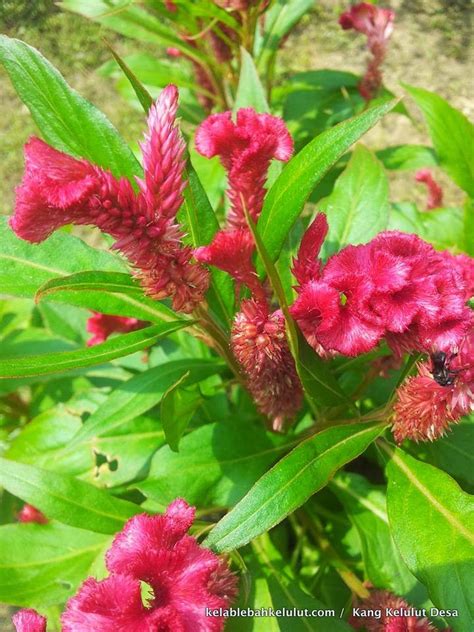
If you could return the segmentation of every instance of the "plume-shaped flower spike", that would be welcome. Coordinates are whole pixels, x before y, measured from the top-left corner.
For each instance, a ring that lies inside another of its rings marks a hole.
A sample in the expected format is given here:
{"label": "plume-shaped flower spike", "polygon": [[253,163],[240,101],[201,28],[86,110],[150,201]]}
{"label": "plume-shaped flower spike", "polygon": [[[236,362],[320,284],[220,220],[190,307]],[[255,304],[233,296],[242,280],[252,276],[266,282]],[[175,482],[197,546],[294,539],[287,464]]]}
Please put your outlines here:
{"label": "plume-shaped flower spike", "polygon": [[137,194],[128,180],[117,179],[108,172],[84,160],[77,159],[56,150],[37,138],[32,138],[25,148],[26,168],[22,183],[17,190],[15,213],[10,223],[17,236],[35,243],[43,241],[55,230],[69,223],[93,225],[115,238],[114,248],[120,251],[129,259],[148,294],[157,299],[172,297],[175,310],[189,312],[202,300],[208,286],[208,273],[203,267],[191,261],[193,251],[181,243],[182,233],[176,221],[176,214],[183,201],[184,145],[176,125],[176,113],[178,105],[178,92],[175,86],[170,85],[162,91],[156,103],[151,107],[148,118],[148,130],[142,147],[145,177],[138,181],[140,190]]}

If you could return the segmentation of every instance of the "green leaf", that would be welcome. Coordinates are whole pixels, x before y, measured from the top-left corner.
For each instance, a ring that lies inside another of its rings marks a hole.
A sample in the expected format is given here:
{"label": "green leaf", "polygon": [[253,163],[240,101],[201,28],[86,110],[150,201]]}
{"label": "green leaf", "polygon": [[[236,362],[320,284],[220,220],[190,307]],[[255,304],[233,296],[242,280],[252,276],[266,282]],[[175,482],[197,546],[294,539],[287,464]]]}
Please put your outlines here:
{"label": "green leaf", "polygon": [[288,449],[288,439],[265,431],[262,427],[238,420],[205,425],[188,434],[181,440],[179,454],[174,453],[168,446],[164,446],[154,455],[148,478],[138,484],[137,488],[149,498],[164,506],[178,496],[199,507],[228,507],[239,501],[253,484],[277,458],[281,453]]}
{"label": "green leaf", "polygon": [[449,474],[459,482],[464,489],[470,493],[474,493],[474,455],[470,447],[474,442],[474,415],[471,419],[465,418],[459,424],[453,425],[449,433],[433,442],[421,442],[417,444],[410,444],[409,449],[410,453],[417,458],[433,465]]}
{"label": "green leaf", "polygon": [[329,225],[329,230],[323,247],[325,258],[349,244],[356,244],[365,243],[387,227],[389,210],[388,197],[388,180],[382,166],[372,153],[362,145],[357,145],[346,168],[337,180],[331,195],[318,203],[318,207],[326,212]]}
{"label": "green leaf", "polygon": [[[188,161],[187,170],[188,184],[184,192],[185,203],[177,216],[184,226],[189,235],[191,243],[195,247],[209,244],[219,229],[219,224],[208,198],[199,178],[190,161]],[[223,324],[227,325],[233,315],[234,293],[233,283],[229,275],[212,266],[211,273],[211,285],[208,291],[208,301],[212,310]]]}
{"label": "green leaf", "polygon": [[264,89],[261,82],[253,58],[242,46],[241,51],[241,63],[239,81],[236,94],[234,106],[234,113],[241,108],[251,107],[258,112],[263,113],[269,113],[270,109],[266,97]]}
{"label": "green leaf", "polygon": [[301,505],[313,494],[327,484],[337,470],[363,452],[384,429],[384,423],[378,422],[367,424],[351,424],[331,427],[302,442],[262,477],[232,511],[219,522],[205,541],[205,545],[219,552],[228,551],[242,546],[258,535],[273,527]]}
{"label": "green leaf", "polygon": [[474,196],[474,126],[460,111],[454,108],[446,101],[435,93],[419,88],[403,84],[404,87],[412,97],[422,111],[427,123],[432,141],[441,165],[458,185],[472,197]]}
{"label": "green leaf", "polygon": [[221,371],[225,366],[221,361],[215,360],[187,359],[173,361],[166,363],[135,376],[122,384],[110,394],[106,401],[88,418],[79,432],[71,441],[69,449],[73,450],[74,446],[87,439],[97,436],[102,436],[115,430],[135,417],[144,413],[160,402],[165,392],[188,370],[190,376],[182,383],[188,385],[201,381]]}
{"label": "green leaf", "polygon": [[285,37],[303,16],[307,12],[314,6],[314,0],[276,0],[271,7],[266,13],[264,31],[261,43],[259,45],[258,68],[266,75],[269,71],[269,65],[279,48],[281,40]]}
{"label": "green leaf", "polygon": [[474,544],[474,499],[460,489],[450,476],[434,467],[416,460],[400,449],[390,447],[383,442],[382,446],[391,458],[387,465],[388,486],[387,503],[392,535],[407,566],[416,577],[427,586],[430,598],[436,607],[444,609],[458,609],[458,617],[450,617],[449,623],[455,632],[470,632],[474,618],[474,585],[471,580],[474,575],[474,565],[472,553]]}
{"label": "green leaf", "polygon": [[290,611],[294,609],[320,612],[317,617],[279,617],[265,618],[253,617],[249,619],[229,619],[229,632],[298,632],[348,632],[352,629],[347,623],[338,619],[339,613],[329,613],[325,616],[322,612],[330,610],[320,601],[309,594],[300,584],[289,563],[284,560],[278,550],[272,543],[268,534],[264,534],[252,542],[252,554],[249,558],[248,562],[251,575],[251,590],[249,603],[239,604],[243,607],[249,607],[253,609],[271,608],[276,611],[285,608]]}
{"label": "green leaf", "polygon": [[145,328],[141,330],[112,338],[103,343],[88,348],[69,351],[0,359],[0,378],[23,377],[60,373],[68,370],[92,366],[104,363],[117,358],[128,355],[152,345],[159,339],[193,323],[193,321],[176,321]]}
{"label": "green leaf", "polygon": [[86,158],[95,164],[109,170],[116,176],[123,176],[133,180],[134,176],[141,175],[141,167],[130,149],[104,114],[73,90],[68,85],[60,74],[37,50],[18,40],[0,36],[0,61],[4,66],[19,96],[29,109],[45,140],[55,148],[78,157]]}
{"label": "green leaf", "polygon": [[5,456],[10,459],[59,473],[63,472],[80,478],[99,487],[112,487],[125,484],[138,478],[143,478],[146,474],[148,464],[155,451],[165,443],[164,432],[159,422],[155,418],[138,416],[100,437],[87,438],[71,447],[71,442],[82,426],[81,418],[78,413],[70,414],[69,402],[64,406],[60,405],[41,414],[27,424],[13,441]]}
{"label": "green leaf", "polygon": [[461,251],[465,250],[469,242],[465,241],[465,229],[463,208],[445,208],[435,209],[429,212],[419,211],[415,204],[408,202],[392,203],[389,215],[388,229],[393,230],[400,230],[410,233],[415,233],[433,245],[436,249],[441,250],[449,249],[455,251]]}
{"label": "green leaf", "polygon": [[133,317],[158,323],[176,321],[177,315],[172,310],[162,303],[145,296],[143,290],[138,284],[136,280],[128,274],[111,272],[97,272],[80,272],[69,276],[53,278],[40,287],[35,295],[35,301],[41,301],[45,298],[74,305],[107,314]]}
{"label": "green leaf", "polygon": [[106,43],[115,60],[129,81],[134,90],[137,97],[145,113],[149,113],[148,112],[153,103],[153,99],[146,89],[127,64],[107,41]]}
{"label": "green leaf", "polygon": [[436,154],[432,148],[426,146],[405,144],[405,145],[392,146],[379,150],[375,152],[376,157],[380,160],[386,169],[393,170],[413,170],[425,167],[435,167],[439,164]]}
{"label": "green leaf", "polygon": [[[330,484],[331,489],[341,502],[350,520],[355,526],[360,538],[365,570],[369,581],[377,588],[387,589],[398,595],[407,595],[417,584],[415,577],[411,574],[401,556],[391,536],[387,513],[385,489],[381,486],[377,486],[372,484],[362,476],[348,472],[339,472]],[[412,593],[410,602],[414,603]],[[426,594],[421,597],[426,598]]]}
{"label": "green leaf", "polygon": [[2,552],[2,559],[0,563],[0,602],[20,607],[42,608],[56,604],[62,604],[75,593],[79,585],[90,573],[91,566],[110,541],[109,537],[81,529],[55,523],[40,525],[32,524],[9,524],[0,527],[0,548]]}
{"label": "green leaf", "polygon": [[31,244],[16,237],[7,222],[7,218],[0,216],[0,287],[3,294],[32,298],[42,285],[59,276],[66,276],[73,273],[97,269],[106,272],[125,272],[126,268],[120,258],[108,252],[95,249],[85,244],[82,240],[62,232],[57,232],[41,244]]}
{"label": "green leaf", "polygon": [[335,406],[348,403],[348,399],[331,371],[329,363],[321,359],[308,344],[302,334],[298,331],[298,346],[297,369],[306,395],[317,409],[323,406]]}
{"label": "green leaf", "polygon": [[89,530],[100,533],[113,534],[122,528],[125,522],[132,516],[140,512],[140,507],[129,502],[115,498],[106,492],[66,474],[58,474],[32,466],[0,458],[0,485],[12,494],[33,505],[41,511],[50,519],[56,519],[65,524],[80,528],[86,525]]}
{"label": "green leaf", "polygon": [[257,226],[264,244],[272,260],[277,258],[288,233],[302,210],[307,199],[316,185],[323,176],[351,146],[355,142],[379,120],[395,106],[395,100],[373,108],[322,133],[302,149],[286,166],[267,194],[262,212]]}
{"label": "green leaf", "polygon": [[179,452],[179,442],[196,410],[202,401],[201,395],[195,390],[188,390],[182,387],[183,383],[189,378],[189,371],[187,371],[169,388],[163,396],[161,402],[161,420],[167,443],[173,451]]}

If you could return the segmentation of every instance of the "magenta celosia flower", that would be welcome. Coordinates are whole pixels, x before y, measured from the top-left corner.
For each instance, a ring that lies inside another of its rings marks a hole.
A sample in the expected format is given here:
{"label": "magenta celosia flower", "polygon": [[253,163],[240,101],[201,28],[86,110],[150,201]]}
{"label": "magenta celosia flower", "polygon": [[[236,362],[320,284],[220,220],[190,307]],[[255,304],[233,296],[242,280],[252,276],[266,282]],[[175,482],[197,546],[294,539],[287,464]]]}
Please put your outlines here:
{"label": "magenta celosia flower", "polygon": [[[350,617],[349,622],[356,630],[362,629],[368,632],[436,632],[436,629],[423,614],[423,609],[418,609],[408,604],[404,599],[384,590],[374,590],[367,599],[357,601],[354,605],[355,613]],[[380,610],[380,617],[374,614]],[[398,610],[398,615],[390,613]],[[360,608],[360,614],[356,612]]]}
{"label": "magenta celosia flower", "polygon": [[249,389],[260,412],[270,418],[272,430],[282,431],[287,422],[293,419],[302,402],[302,389],[286,337],[284,317],[279,309],[271,313],[266,292],[261,283],[254,268],[251,257],[254,246],[252,236],[248,230],[240,229],[220,231],[209,246],[197,249],[194,254],[198,260],[215,266],[231,274],[238,283],[246,285],[251,291],[253,299],[243,301],[240,312],[236,315],[231,334],[231,347],[234,355],[242,369]]}
{"label": "magenta celosia flower", "polygon": [[426,206],[427,211],[441,207],[443,202],[443,191],[441,187],[434,179],[430,170],[428,169],[421,169],[416,172],[415,177],[416,181],[426,185],[428,194]]}
{"label": "magenta celosia flower", "polygon": [[326,232],[326,222],[319,214],[304,236],[293,270],[299,284],[297,288],[298,297],[290,310],[308,341],[315,350],[336,351],[346,355],[356,355],[370,350],[385,336],[391,347],[398,355],[406,351],[448,350],[459,343],[471,326],[472,314],[465,303],[472,288],[473,260],[464,255],[459,258],[449,254],[436,252],[433,247],[416,236],[395,231],[382,232],[368,244],[355,246],[349,245],[331,257],[324,266],[316,259]]}
{"label": "magenta celosia flower", "polygon": [[303,393],[286,337],[285,322],[282,312],[278,310],[270,314],[265,304],[252,300],[247,300],[242,303],[241,310],[236,316],[232,329],[231,342],[233,353],[247,376],[248,387],[259,410],[270,418],[273,431],[282,431],[287,421],[292,420],[301,406]]}
{"label": "magenta celosia flower", "polygon": [[326,215],[322,213],[318,213],[315,219],[307,229],[301,241],[299,248],[297,257],[294,259],[292,272],[301,287],[309,281],[318,279],[321,275],[322,263],[318,258],[322,246],[328,231],[328,225]]}
{"label": "magenta celosia flower", "polygon": [[238,111],[236,121],[232,121],[232,112],[226,112],[210,116],[200,125],[196,133],[196,148],[203,155],[209,158],[218,155],[228,174],[228,196],[231,202],[231,207],[228,217],[229,226],[233,228],[247,228],[243,204],[254,221],[258,220],[263,204],[266,179],[271,160],[288,161],[293,151],[293,142],[284,122],[280,118],[267,114],[259,114],[249,107]]}
{"label": "magenta celosia flower", "polygon": [[200,262],[215,266],[231,275],[237,282],[236,294],[239,294],[241,284],[246,285],[251,291],[254,297],[265,302],[266,295],[256,273],[252,260],[252,256],[254,249],[254,239],[248,230],[242,228],[231,230],[218,231],[210,245],[194,249],[194,256]]}
{"label": "magenta celosia flower", "polygon": [[18,521],[22,523],[28,523],[32,522],[40,524],[47,524],[48,520],[44,514],[33,506],[29,504],[25,504],[19,512],[18,511],[17,517]]}
{"label": "magenta celosia flower", "polygon": [[192,250],[181,243],[182,234],[175,218],[183,200],[182,193],[186,183],[183,179],[185,146],[176,124],[176,113],[178,105],[178,92],[175,86],[167,86],[150,110],[148,118],[148,132],[142,145],[145,178],[137,181],[141,190],[137,194],[128,180],[115,178],[108,172],[83,160],[79,160],[52,148],[38,138],[31,139],[25,148],[26,168],[24,179],[17,191],[15,214],[10,223],[17,236],[34,243],[42,242],[55,230],[67,224],[86,224],[96,226],[116,239],[115,248],[123,253],[135,267],[142,284],[149,295],[157,299],[172,297],[175,310],[189,312],[201,301],[208,286],[208,273],[203,267],[191,262]]}
{"label": "magenta celosia flower", "polygon": [[13,624],[15,627],[16,632],[46,632],[46,626],[47,622],[46,618],[40,615],[33,609],[22,609],[13,615],[12,620]]}
{"label": "magenta celosia flower", "polygon": [[[89,577],[83,584],[76,595],[69,600],[62,616],[63,632],[89,632],[97,630],[104,632],[193,632],[199,630],[203,632],[221,632],[225,620],[221,617],[206,617],[206,609],[227,608],[235,597],[237,590],[237,579],[230,571],[225,560],[199,545],[194,538],[186,534],[194,519],[194,509],[183,500],[178,499],[169,506],[164,515],[154,516],[143,514],[131,518],[116,537],[106,556],[106,565],[110,575],[101,582]],[[142,596],[144,587],[149,591],[147,595]]]}
{"label": "magenta celosia flower", "polygon": [[107,340],[110,335],[114,333],[126,333],[138,330],[146,326],[146,322],[135,318],[110,315],[97,312],[94,312],[92,316],[87,320],[86,329],[93,336],[88,340],[87,345],[92,346],[99,344]]}
{"label": "magenta celosia flower", "polygon": [[448,377],[447,384],[437,382],[433,375],[434,366],[431,361],[418,365],[418,375],[407,379],[397,392],[397,401],[394,407],[394,421],[392,429],[396,440],[400,443],[406,438],[418,441],[435,440],[444,434],[450,425],[474,410],[474,330],[461,342],[458,354],[454,352],[446,356],[445,365]]}
{"label": "magenta celosia flower", "polygon": [[344,30],[353,29],[367,36],[368,47],[372,55],[363,78],[359,85],[359,90],[364,99],[369,100],[375,97],[382,84],[382,77],[381,66],[385,56],[388,42],[393,31],[394,11],[363,2],[353,6],[339,17],[339,23]]}

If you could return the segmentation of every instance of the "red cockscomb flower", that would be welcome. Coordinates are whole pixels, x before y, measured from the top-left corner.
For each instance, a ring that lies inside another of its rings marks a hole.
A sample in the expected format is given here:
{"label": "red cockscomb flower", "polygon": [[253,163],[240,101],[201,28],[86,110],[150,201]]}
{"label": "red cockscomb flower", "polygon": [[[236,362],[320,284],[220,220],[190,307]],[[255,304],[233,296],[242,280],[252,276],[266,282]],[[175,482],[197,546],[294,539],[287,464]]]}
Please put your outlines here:
{"label": "red cockscomb flower", "polygon": [[443,202],[443,191],[441,187],[434,179],[430,170],[428,169],[421,169],[416,172],[415,176],[415,180],[426,185],[428,193],[428,196],[426,205],[426,209],[429,210],[435,209],[441,207]]}
{"label": "red cockscomb flower", "polygon": [[46,628],[47,622],[46,618],[40,615],[33,609],[22,609],[13,615],[12,620],[13,624],[15,627],[16,632],[46,632]]}
{"label": "red cockscomb flower", "polygon": [[[402,598],[395,595],[387,591],[379,590],[373,590],[368,598],[356,603],[354,609],[360,608],[361,616],[352,615],[348,622],[357,630],[362,629],[368,632],[436,632],[436,629],[423,614],[422,609],[418,609],[411,606]],[[374,613],[380,611],[380,617],[373,614],[362,615],[363,612]],[[398,610],[399,614],[391,616],[390,611]]]}
{"label": "red cockscomb flower", "polygon": [[18,521],[22,523],[28,523],[32,522],[40,524],[47,524],[48,520],[44,514],[33,506],[29,504],[25,504],[19,512],[18,511],[17,517]]}
{"label": "red cockscomb flower", "polygon": [[444,434],[449,426],[474,410],[474,330],[462,341],[458,353],[447,355],[445,361],[449,379],[446,385],[438,383],[433,376],[433,366],[428,362],[418,365],[418,375],[408,378],[397,391],[397,401],[394,407],[394,421],[392,429],[395,439],[399,443],[406,439],[417,441],[435,440]]}
{"label": "red cockscomb flower", "polygon": [[278,310],[270,314],[266,305],[254,300],[247,300],[242,303],[241,310],[235,317],[231,337],[231,345],[233,353],[245,372],[249,389],[260,412],[270,418],[273,431],[282,431],[287,421],[292,420],[302,404],[303,393],[286,337],[285,322],[282,312]]}
{"label": "red cockscomb flower", "polygon": [[398,355],[405,351],[448,350],[459,343],[471,326],[472,314],[466,304],[472,281],[472,260],[464,255],[459,259],[448,253],[441,253],[415,235],[392,231],[383,232],[367,244],[355,246],[349,245],[331,257],[324,266],[316,259],[326,232],[326,224],[320,213],[306,232],[293,268],[294,275],[299,283],[297,287],[298,297],[290,310],[308,341],[315,350],[336,351],[346,355],[356,355],[370,350],[385,336],[391,347]]}
{"label": "red cockscomb flower", "polygon": [[364,99],[369,100],[375,97],[382,84],[382,75],[381,68],[386,52],[388,41],[393,31],[393,23],[395,15],[393,11],[363,2],[353,6],[339,17],[339,23],[344,30],[353,29],[367,36],[368,47],[372,55],[365,74],[359,85],[359,90]]}
{"label": "red cockscomb flower", "polygon": [[250,108],[238,110],[235,123],[232,119],[232,112],[226,112],[210,116],[200,125],[196,133],[196,149],[203,155],[209,158],[218,155],[228,174],[228,196],[231,202],[231,207],[228,218],[229,225],[233,228],[247,228],[243,207],[243,203],[253,220],[257,220],[262,209],[267,175],[271,160],[288,161],[293,151],[293,141],[282,119],[268,114],[259,114]]}
{"label": "red cockscomb flower", "polygon": [[129,180],[115,178],[108,172],[83,160],[79,160],[56,150],[37,138],[31,139],[25,148],[26,169],[23,181],[17,192],[15,214],[10,223],[17,236],[34,243],[43,241],[55,230],[69,223],[94,225],[115,238],[114,248],[121,251],[135,267],[142,284],[149,295],[157,299],[172,297],[175,310],[189,312],[201,301],[208,286],[208,273],[202,266],[191,262],[192,250],[181,243],[182,234],[174,216],[183,202],[182,192],[185,186],[183,178],[185,146],[176,124],[176,113],[178,105],[178,92],[175,86],[167,86],[151,109],[148,118],[148,132],[142,145],[145,178],[138,181],[140,192],[136,194]]}
{"label": "red cockscomb flower", "polygon": [[96,312],[87,320],[86,329],[93,336],[88,340],[87,345],[92,346],[99,344],[107,340],[110,335],[114,333],[126,333],[138,330],[146,326],[146,322],[135,318],[110,315]]}
{"label": "red cockscomb flower", "polygon": [[[94,629],[103,632],[192,632],[199,630],[203,632],[221,632],[225,620],[221,617],[206,617],[206,608],[227,608],[237,593],[237,579],[230,571],[225,561],[207,549],[200,547],[194,538],[186,534],[194,519],[194,509],[183,500],[179,499],[171,504],[164,515],[154,516],[143,514],[131,518],[116,537],[106,556],[106,566],[110,573],[109,577],[101,581],[90,578],[83,583],[76,595],[69,600],[62,616],[63,632],[89,632]],[[142,585],[147,584],[150,593],[144,605],[142,597]]]}

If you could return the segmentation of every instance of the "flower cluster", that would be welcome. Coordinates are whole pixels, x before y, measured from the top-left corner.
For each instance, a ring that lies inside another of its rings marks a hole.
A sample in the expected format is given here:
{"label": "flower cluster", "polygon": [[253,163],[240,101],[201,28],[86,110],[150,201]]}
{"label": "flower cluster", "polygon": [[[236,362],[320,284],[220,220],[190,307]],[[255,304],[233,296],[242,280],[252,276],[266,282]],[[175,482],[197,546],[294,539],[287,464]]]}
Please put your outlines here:
{"label": "flower cluster", "polygon": [[253,220],[257,221],[262,209],[265,192],[265,184],[272,159],[288,161],[293,152],[293,141],[282,119],[268,114],[257,114],[251,107],[238,110],[235,123],[230,111],[210,116],[200,125],[196,133],[196,148],[206,158],[219,157],[228,175],[228,187],[227,194],[232,206],[227,218],[229,226],[233,228],[247,227],[244,210],[244,206]]}
{"label": "flower cluster", "polygon": [[393,31],[394,12],[389,9],[380,8],[372,4],[363,2],[353,6],[347,11],[340,15],[339,22],[343,29],[353,29],[367,36],[367,45],[372,56],[368,63],[365,75],[359,85],[359,90],[364,99],[368,101],[375,97],[382,84],[382,75],[381,68],[386,52],[389,39]]}
{"label": "flower cluster", "polygon": [[[355,604],[356,608],[360,607],[361,613],[368,613],[361,616],[351,616],[349,623],[357,630],[363,629],[367,632],[436,632],[436,628],[430,622],[423,614],[422,610],[409,605],[404,599],[384,590],[374,590],[367,599]],[[399,612],[396,616],[389,613],[394,611]]]}
{"label": "flower cluster", "polygon": [[428,193],[426,209],[429,210],[440,208],[443,202],[443,191],[440,185],[435,181],[431,172],[429,169],[421,169],[416,172],[415,177],[416,181],[426,185]]}
{"label": "flower cluster", "polygon": [[286,338],[284,317],[280,310],[272,312],[265,289],[258,278],[252,260],[254,242],[246,222],[245,209],[253,221],[257,221],[262,208],[269,165],[272,159],[287,160],[291,157],[294,145],[283,121],[276,117],[265,114],[257,114],[253,109],[240,109],[234,123],[229,112],[208,117],[199,128],[196,135],[196,146],[201,153],[209,158],[218,155],[227,171],[229,187],[227,193],[232,206],[227,219],[229,228],[219,231],[210,245],[196,249],[194,255],[198,261],[216,266],[230,274],[237,283],[237,297],[240,292],[240,286],[245,285],[250,289],[252,298],[242,302],[241,311],[236,315],[231,334],[231,348],[247,379],[247,385],[261,413],[269,417],[273,431],[281,431],[288,420],[292,420],[302,403],[302,389]]}
{"label": "flower cluster", "polygon": [[[91,577],[85,580],[75,596],[68,601],[62,616],[62,632],[142,632],[146,630],[165,632],[187,632],[193,630],[205,632],[220,632],[225,624],[222,617],[206,617],[206,608],[226,609],[237,594],[237,578],[230,571],[225,560],[199,545],[193,537],[186,535],[194,519],[194,509],[178,498],[167,509],[165,514],[160,516],[138,515],[130,519],[114,540],[106,556],[106,565],[110,575],[100,582]],[[23,610],[14,617],[18,632],[45,632],[46,620],[32,610]],[[149,591],[143,596],[143,586]]]}
{"label": "flower cluster", "polygon": [[324,214],[319,214],[302,241],[294,266],[294,273],[299,285],[297,289],[298,297],[290,310],[308,341],[316,350],[321,346],[327,351],[335,351],[353,357],[370,350],[384,337],[397,354],[408,351],[430,352],[434,350],[449,351],[458,344],[469,329],[472,321],[471,311],[466,305],[471,290],[469,286],[474,260],[463,255],[459,257],[435,251],[433,247],[415,235],[392,231],[383,232],[366,244],[346,247],[330,258],[324,266],[316,260],[327,230],[327,222]]}
{"label": "flower cluster", "polygon": [[440,355],[444,373],[438,377],[433,359],[418,365],[418,375],[408,378],[397,392],[397,401],[394,408],[393,434],[399,444],[406,439],[417,441],[435,440],[443,435],[450,424],[457,422],[462,417],[474,411],[474,329],[461,342],[458,353],[448,356]]}
{"label": "flower cluster", "polygon": [[37,138],[32,138],[25,147],[26,170],[22,184],[17,190],[15,214],[11,221],[12,228],[19,237],[34,243],[43,241],[56,229],[70,223],[96,226],[116,239],[114,247],[125,255],[136,268],[138,277],[149,295],[157,299],[172,297],[174,310],[189,312],[202,300],[208,286],[208,272],[201,266],[192,262],[192,250],[181,242],[182,233],[176,221],[176,214],[183,201],[182,193],[186,183],[183,178],[185,145],[176,126],[176,113],[178,105],[178,90],[171,85],[163,90],[159,98],[150,110],[148,118],[148,132],[142,145],[144,173],[144,180],[138,179],[139,193],[135,192],[131,183],[124,179],[117,180],[108,172],[84,160],[79,160],[56,150]]}
{"label": "flower cluster", "polygon": [[107,340],[112,333],[126,333],[138,330],[146,326],[146,322],[135,318],[117,316],[94,312],[92,316],[87,321],[86,330],[93,335],[87,342],[87,346],[93,346],[101,343]]}

